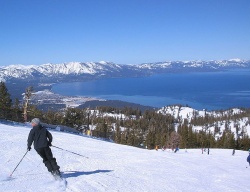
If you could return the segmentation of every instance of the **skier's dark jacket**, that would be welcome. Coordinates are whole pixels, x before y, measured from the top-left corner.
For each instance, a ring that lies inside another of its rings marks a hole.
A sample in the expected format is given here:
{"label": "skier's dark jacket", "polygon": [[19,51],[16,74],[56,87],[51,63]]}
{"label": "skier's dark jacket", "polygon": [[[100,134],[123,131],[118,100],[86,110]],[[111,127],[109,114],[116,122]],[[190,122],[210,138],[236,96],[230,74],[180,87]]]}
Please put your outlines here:
{"label": "skier's dark jacket", "polygon": [[249,156],[247,158],[247,162],[249,162],[250,164],[250,153]]}
{"label": "skier's dark jacket", "polygon": [[52,136],[51,134],[46,128],[39,124],[39,125],[34,126],[31,130],[28,137],[28,147],[31,147],[33,140],[34,142],[34,148],[37,149],[48,147],[51,144],[52,140]]}

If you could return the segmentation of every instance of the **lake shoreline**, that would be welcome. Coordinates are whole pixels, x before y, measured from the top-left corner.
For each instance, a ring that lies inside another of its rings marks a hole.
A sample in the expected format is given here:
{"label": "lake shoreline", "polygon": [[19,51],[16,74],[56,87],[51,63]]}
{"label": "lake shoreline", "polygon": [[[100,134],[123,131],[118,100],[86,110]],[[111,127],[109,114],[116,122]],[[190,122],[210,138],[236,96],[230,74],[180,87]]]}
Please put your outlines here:
{"label": "lake shoreline", "polygon": [[244,107],[250,107],[250,85],[247,84],[250,80],[249,70],[237,72],[231,71],[226,72],[210,73],[166,74],[158,74],[146,77],[126,78],[106,78],[83,82],[63,83],[54,84],[51,89],[53,92],[69,96],[82,96],[93,97],[106,100],[117,100],[134,103],[146,106],[150,106],[158,108],[170,105],[176,105],[189,106],[201,110],[205,109],[208,110],[215,110]]}

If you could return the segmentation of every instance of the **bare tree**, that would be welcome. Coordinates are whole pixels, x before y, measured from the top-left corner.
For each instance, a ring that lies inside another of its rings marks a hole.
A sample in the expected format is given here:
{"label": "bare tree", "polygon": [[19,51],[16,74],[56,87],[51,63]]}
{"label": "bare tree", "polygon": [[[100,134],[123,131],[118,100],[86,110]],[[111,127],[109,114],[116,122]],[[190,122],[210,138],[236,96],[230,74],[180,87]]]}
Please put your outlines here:
{"label": "bare tree", "polygon": [[24,100],[24,104],[23,108],[24,112],[23,110],[24,121],[27,122],[28,116],[28,107],[29,101],[32,95],[34,90],[32,86],[28,86],[30,87],[26,88],[23,99]]}

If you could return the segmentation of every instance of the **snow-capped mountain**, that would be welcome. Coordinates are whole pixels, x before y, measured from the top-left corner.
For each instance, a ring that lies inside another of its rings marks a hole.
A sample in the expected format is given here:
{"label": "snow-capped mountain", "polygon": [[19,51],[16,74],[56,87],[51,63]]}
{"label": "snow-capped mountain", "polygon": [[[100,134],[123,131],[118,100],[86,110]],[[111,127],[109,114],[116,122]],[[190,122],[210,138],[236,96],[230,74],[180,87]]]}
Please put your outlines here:
{"label": "snow-capped mountain", "polygon": [[163,69],[173,69],[178,70],[176,69],[182,70],[180,69],[186,70],[190,69],[191,70],[201,70],[199,69],[208,70],[219,70],[233,68],[249,68],[250,66],[250,62],[249,60],[232,59],[228,60],[219,60],[203,61],[199,60],[193,61],[174,61],[164,62],[148,63],[142,64],[138,67],[142,69],[147,69],[156,70],[160,68]]}
{"label": "snow-capped mountain", "polygon": [[44,77],[57,77],[71,75],[79,75],[83,74],[92,75],[97,74],[99,75],[109,73],[119,73],[122,67],[119,65],[113,63],[101,62],[96,63],[94,62],[80,63],[82,62],[68,62],[70,63],[54,64],[44,64],[39,66],[31,65],[27,66],[23,65],[12,65],[0,68],[0,79],[4,80],[17,79],[24,79],[29,78],[34,79]]}
{"label": "snow-capped mountain", "polygon": [[25,79],[34,80],[45,80],[62,81],[71,78],[73,76],[79,80],[79,78],[90,77],[94,77],[107,76],[111,77],[128,76],[135,76],[148,75],[154,73],[174,72],[197,71],[216,71],[229,69],[236,68],[250,68],[250,60],[231,59],[229,60],[224,60],[216,61],[218,60],[206,61],[170,61],[166,62],[146,63],[138,65],[114,64],[116,63],[102,61],[98,62],[73,62],[58,64],[45,64],[37,66],[35,65],[13,65],[2,67],[0,67],[0,81]]}

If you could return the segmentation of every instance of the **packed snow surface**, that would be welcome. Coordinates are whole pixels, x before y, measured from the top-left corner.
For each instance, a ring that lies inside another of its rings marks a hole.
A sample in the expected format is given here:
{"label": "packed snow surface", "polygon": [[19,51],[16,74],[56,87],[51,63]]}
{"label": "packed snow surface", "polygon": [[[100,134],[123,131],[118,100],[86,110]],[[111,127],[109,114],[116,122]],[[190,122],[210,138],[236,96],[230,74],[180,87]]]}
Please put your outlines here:
{"label": "packed snow surface", "polygon": [[27,138],[31,127],[18,125],[15,126],[0,124],[0,144],[1,148],[0,153],[0,191],[9,192],[40,192],[49,191],[58,192],[62,191],[85,192],[108,191],[113,192],[117,191],[122,192],[175,192],[190,191],[194,192],[219,191],[228,192],[236,191],[243,192],[250,191],[250,185],[249,181],[250,169],[246,161],[248,154],[246,151],[236,151],[234,156],[232,156],[232,149],[210,149],[210,154],[202,153],[201,149],[180,149],[176,154],[170,150],[147,150],[86,137],[63,132],[51,131],[54,139],[52,145],[83,155],[81,156],[55,148],[51,148],[61,168],[63,179],[62,181],[56,181],[46,169],[40,157],[34,149],[28,152],[9,180],[8,177],[12,172],[26,152]]}

